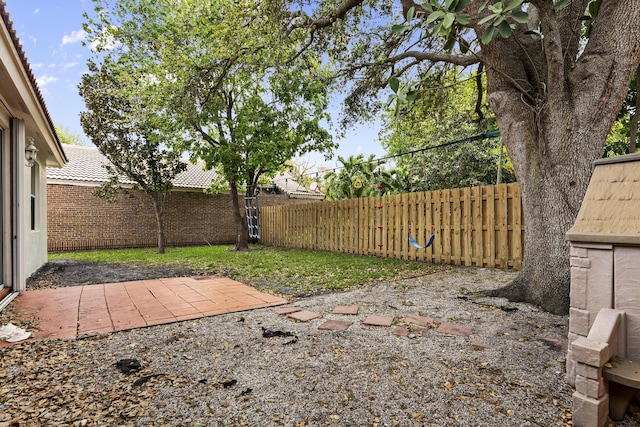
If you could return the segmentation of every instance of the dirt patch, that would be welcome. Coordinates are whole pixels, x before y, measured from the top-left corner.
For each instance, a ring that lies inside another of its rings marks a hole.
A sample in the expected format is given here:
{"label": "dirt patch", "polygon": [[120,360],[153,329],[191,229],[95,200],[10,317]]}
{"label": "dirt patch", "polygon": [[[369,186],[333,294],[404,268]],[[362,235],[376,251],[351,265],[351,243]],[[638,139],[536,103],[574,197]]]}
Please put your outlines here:
{"label": "dirt patch", "polygon": [[26,285],[28,290],[42,289],[46,288],[120,282],[150,279],[172,277],[185,277],[196,276],[198,272],[188,269],[182,269],[170,266],[149,267],[124,265],[115,263],[108,264],[71,260],[55,260],[47,263],[27,279]]}

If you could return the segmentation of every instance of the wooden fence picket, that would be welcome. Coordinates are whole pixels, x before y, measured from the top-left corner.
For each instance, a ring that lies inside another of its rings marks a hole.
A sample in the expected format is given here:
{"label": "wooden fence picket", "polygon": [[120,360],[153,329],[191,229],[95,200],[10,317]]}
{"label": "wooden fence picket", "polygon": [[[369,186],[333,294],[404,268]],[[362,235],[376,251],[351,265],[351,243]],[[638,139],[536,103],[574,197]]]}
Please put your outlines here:
{"label": "wooden fence picket", "polygon": [[[261,242],[272,245],[338,252],[469,266],[521,269],[523,256],[523,225],[521,195],[518,183],[490,186],[442,190],[317,203],[260,207]],[[409,244],[408,237],[412,236],[420,244],[426,244],[431,234],[432,225],[435,233],[434,245],[426,249],[417,249]]]}

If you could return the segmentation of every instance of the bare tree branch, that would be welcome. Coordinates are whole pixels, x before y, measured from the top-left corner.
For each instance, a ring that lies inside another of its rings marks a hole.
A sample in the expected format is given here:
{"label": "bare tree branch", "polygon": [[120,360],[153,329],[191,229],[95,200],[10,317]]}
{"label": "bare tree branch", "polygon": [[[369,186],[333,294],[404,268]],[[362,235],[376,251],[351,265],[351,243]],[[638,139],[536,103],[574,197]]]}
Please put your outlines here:
{"label": "bare tree branch", "polygon": [[290,17],[298,18],[298,22],[291,25],[288,31],[289,34],[296,29],[301,28],[311,28],[315,30],[332,26],[337,21],[343,19],[349,11],[363,4],[365,0],[347,0],[338,6],[333,12],[326,16],[313,20],[303,11],[298,11],[290,12]]}

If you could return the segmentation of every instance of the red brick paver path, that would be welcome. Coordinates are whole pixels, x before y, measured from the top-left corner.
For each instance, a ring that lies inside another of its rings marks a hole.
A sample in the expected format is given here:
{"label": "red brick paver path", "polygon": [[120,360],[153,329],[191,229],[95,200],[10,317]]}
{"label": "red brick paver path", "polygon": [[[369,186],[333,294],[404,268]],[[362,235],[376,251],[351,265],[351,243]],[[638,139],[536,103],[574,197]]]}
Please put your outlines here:
{"label": "red brick paver path", "polygon": [[[37,339],[63,339],[86,335],[130,329],[216,315],[284,304],[286,300],[259,291],[251,287],[227,278],[205,277],[201,278],[168,278],[117,283],[68,287],[28,291],[22,293],[12,302],[20,318],[27,319],[37,318],[39,330],[32,335]],[[1,341],[0,347],[9,344]]]}

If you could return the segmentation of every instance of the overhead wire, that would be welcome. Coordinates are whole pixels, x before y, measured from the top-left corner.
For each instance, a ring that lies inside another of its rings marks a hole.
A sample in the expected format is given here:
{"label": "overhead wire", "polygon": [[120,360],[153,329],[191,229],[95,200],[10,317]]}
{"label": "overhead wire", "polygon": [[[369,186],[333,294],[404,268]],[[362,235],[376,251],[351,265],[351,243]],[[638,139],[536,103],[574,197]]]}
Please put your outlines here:
{"label": "overhead wire", "polygon": [[[430,150],[467,142],[478,141],[499,136],[501,131],[495,130],[456,140],[437,145],[409,151],[392,155],[382,157],[371,160],[371,162],[377,162],[378,165],[385,163],[385,161],[404,156],[409,155],[413,156],[418,153],[423,153]],[[344,168],[347,166],[342,166],[338,167],[330,168],[323,173],[327,173],[331,171],[335,172]],[[300,174],[300,178],[314,174],[317,176],[318,172],[308,172],[310,173]],[[367,159],[363,162],[369,162]]]}

